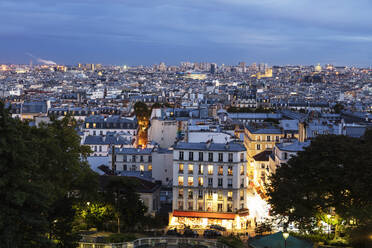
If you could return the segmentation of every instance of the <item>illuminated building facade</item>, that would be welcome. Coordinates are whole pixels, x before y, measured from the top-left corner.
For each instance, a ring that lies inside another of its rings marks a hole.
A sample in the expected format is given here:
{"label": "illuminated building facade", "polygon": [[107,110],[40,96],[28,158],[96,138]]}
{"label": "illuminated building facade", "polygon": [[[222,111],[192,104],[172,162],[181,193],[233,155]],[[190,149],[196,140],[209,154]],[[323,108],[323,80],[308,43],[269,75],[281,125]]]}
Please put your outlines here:
{"label": "illuminated building facade", "polygon": [[250,187],[247,174],[246,151],[243,145],[237,143],[217,144],[210,141],[209,142],[195,143],[180,142],[175,145],[173,155],[173,211],[170,217],[170,226],[173,226],[182,228],[186,225],[196,228],[205,228],[213,224],[223,225],[227,230],[243,230],[254,227],[256,219],[263,203]]}

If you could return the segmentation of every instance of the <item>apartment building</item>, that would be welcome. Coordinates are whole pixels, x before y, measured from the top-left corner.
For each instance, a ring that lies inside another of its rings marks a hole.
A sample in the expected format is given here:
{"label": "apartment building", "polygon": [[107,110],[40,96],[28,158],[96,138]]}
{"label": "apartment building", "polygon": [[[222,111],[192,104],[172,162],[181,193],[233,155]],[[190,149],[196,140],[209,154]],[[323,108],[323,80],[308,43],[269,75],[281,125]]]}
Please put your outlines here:
{"label": "apartment building", "polygon": [[218,144],[208,140],[208,142],[196,143],[179,142],[174,146],[173,159],[173,211],[170,217],[170,226],[180,226],[187,225],[197,227],[206,227],[213,224],[222,225],[228,229],[233,230],[239,230],[251,227],[255,221],[255,216],[249,212],[250,198],[254,197],[254,192],[250,189],[247,175],[246,158],[246,151],[244,145],[237,143]]}

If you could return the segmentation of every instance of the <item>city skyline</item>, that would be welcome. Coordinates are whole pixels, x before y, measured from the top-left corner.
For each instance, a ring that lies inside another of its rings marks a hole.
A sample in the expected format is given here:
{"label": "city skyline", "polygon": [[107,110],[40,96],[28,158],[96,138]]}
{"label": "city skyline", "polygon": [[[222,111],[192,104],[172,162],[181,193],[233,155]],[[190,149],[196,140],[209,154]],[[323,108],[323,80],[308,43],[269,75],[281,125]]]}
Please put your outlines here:
{"label": "city skyline", "polygon": [[2,38],[0,42],[0,63],[28,64],[31,58],[26,54],[31,53],[38,57],[54,61],[58,64],[97,63],[107,64],[150,65],[162,62],[169,64],[178,64],[182,61],[205,61],[235,65],[240,61],[253,62],[264,62],[271,65],[302,64],[308,65],[325,64],[370,67],[372,59],[370,50],[372,38],[372,28],[368,25],[372,20],[369,11],[372,5],[369,1],[350,2],[345,0],[339,1],[301,1],[301,3],[292,0],[276,1],[267,0],[263,1],[217,0],[201,2],[197,1],[179,1],[175,3],[167,0],[157,1],[133,1],[110,0],[103,4],[99,1],[66,0],[55,4],[44,0],[29,1],[21,0],[16,2],[5,0],[0,3],[0,34]]}

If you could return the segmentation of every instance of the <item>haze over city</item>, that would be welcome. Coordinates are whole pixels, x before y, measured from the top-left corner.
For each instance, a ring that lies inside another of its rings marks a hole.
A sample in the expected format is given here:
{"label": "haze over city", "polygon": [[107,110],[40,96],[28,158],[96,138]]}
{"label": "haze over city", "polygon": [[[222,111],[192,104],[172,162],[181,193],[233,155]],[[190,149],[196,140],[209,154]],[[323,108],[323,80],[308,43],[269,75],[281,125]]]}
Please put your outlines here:
{"label": "haze over city", "polygon": [[0,4],[0,63],[29,63],[30,59],[27,53],[54,61],[59,64],[93,63],[112,64],[147,65],[163,62],[170,64],[178,64],[182,61],[205,61],[229,64],[236,64],[240,61],[268,63],[272,65],[297,64],[325,64],[367,66],[371,66],[372,18],[370,14],[372,2],[367,0],[351,1],[344,0],[314,1],[283,0],[279,1],[265,0],[244,1],[240,0],[180,1],[163,0],[159,1],[91,0],[68,0],[62,1],[36,0],[32,1],[20,0],[2,0]]}

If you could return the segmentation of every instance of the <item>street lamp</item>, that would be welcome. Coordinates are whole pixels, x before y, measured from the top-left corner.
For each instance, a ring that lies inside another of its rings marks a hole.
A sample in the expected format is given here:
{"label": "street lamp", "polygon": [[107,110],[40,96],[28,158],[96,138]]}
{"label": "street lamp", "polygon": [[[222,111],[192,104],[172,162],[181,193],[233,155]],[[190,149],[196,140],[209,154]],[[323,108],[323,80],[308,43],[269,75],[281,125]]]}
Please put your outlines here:
{"label": "street lamp", "polygon": [[285,241],[284,244],[285,244],[285,248],[286,248],[286,241],[289,236],[289,233],[287,232],[283,232],[283,237]]}

